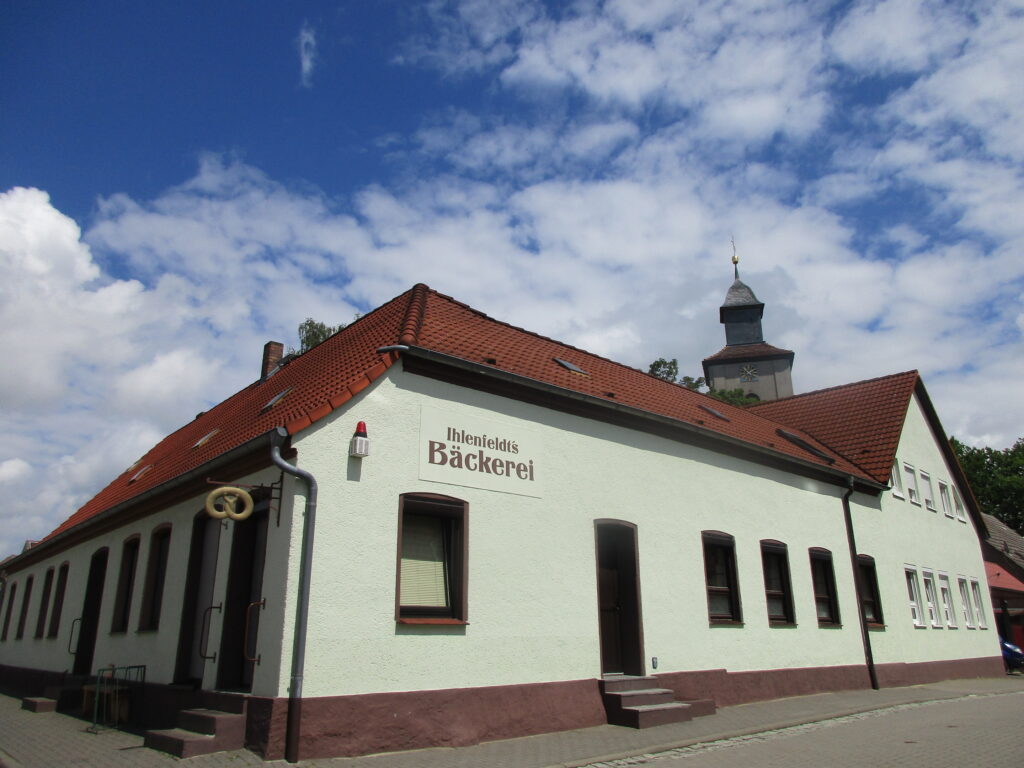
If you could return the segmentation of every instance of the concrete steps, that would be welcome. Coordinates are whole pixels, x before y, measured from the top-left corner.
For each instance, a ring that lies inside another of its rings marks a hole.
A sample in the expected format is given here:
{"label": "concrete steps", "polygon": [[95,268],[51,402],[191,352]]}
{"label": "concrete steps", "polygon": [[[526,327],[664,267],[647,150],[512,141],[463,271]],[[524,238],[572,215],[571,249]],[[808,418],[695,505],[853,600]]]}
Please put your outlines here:
{"label": "concrete steps", "polygon": [[245,735],[245,714],[236,713],[210,709],[192,709],[179,712],[177,728],[147,731],[144,745],[183,758],[223,751],[240,749],[244,747]]}
{"label": "concrete steps", "polygon": [[602,695],[609,723],[634,728],[644,728],[672,723],[685,722],[695,717],[713,714],[716,710],[714,701],[705,699],[701,700],[679,701],[672,690],[659,687],[657,678],[648,676],[607,675],[601,680]]}
{"label": "concrete steps", "polygon": [[22,699],[21,708],[25,710],[38,713],[53,712],[57,711],[57,701],[55,698],[41,697],[26,697]]}

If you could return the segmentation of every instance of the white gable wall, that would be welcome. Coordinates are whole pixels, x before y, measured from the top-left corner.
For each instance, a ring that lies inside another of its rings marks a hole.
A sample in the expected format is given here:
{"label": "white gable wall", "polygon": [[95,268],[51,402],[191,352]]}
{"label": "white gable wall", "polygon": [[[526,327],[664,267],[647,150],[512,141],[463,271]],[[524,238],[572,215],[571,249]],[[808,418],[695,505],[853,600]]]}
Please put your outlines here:
{"label": "white gable wall", "polygon": [[[919,474],[921,470],[930,473],[934,490],[935,511],[911,502],[907,493],[902,500],[887,490],[880,497],[853,496],[857,545],[860,553],[875,557],[886,628],[884,632],[871,632],[871,640],[876,662],[936,661],[960,658],[976,658],[999,655],[998,641],[986,584],[986,578],[978,534],[970,515],[965,515],[965,522],[945,516],[939,496],[939,479],[955,487],[954,477],[937,442],[946,438],[934,434],[915,393],[910,403],[897,452],[901,473],[904,462],[909,462]],[[925,569],[949,575],[957,626],[949,629],[943,619],[941,629],[932,627],[928,617],[922,574]],[[981,583],[987,629],[968,629],[963,619],[957,580],[962,575]],[[924,628],[913,625],[904,571],[904,565],[916,567],[921,594]]]}

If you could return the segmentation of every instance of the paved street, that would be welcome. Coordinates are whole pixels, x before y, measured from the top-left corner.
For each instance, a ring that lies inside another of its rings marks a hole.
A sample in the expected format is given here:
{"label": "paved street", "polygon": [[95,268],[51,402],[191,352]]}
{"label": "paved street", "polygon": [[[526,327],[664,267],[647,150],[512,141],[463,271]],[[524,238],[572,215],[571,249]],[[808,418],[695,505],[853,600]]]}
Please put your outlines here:
{"label": "paved street", "polygon": [[801,768],[805,767],[856,768],[873,765],[901,768],[940,768],[944,766],[971,766],[975,768],[1018,768],[1024,765],[1024,736],[1020,730],[1024,718],[1024,692],[1006,695],[962,698],[955,700],[907,704],[805,725],[671,750],[661,753],[592,764],[587,768],[720,768],[749,765],[765,768]]}

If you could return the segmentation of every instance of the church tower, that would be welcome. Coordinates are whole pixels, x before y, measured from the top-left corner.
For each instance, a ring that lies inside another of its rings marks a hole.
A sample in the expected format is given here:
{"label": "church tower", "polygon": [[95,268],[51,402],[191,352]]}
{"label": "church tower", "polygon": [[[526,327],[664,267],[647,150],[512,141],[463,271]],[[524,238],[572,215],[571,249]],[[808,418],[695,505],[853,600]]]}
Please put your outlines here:
{"label": "church tower", "polygon": [[718,352],[703,360],[704,377],[710,387],[717,390],[731,390],[739,388],[763,401],[793,396],[791,372],[794,355],[792,351],[778,348],[764,342],[761,322],[765,305],[758,300],[751,289],[738,278],[738,257],[733,254],[734,280],[720,309],[720,322],[725,326],[726,346]]}

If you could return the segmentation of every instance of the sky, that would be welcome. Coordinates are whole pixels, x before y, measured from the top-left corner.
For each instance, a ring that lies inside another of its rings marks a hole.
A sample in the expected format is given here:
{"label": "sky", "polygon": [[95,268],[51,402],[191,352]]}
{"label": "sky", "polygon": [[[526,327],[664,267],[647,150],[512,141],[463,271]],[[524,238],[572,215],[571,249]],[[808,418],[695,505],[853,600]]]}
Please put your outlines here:
{"label": "sky", "polygon": [[912,369],[920,370],[947,432],[972,445],[1007,446],[1024,433],[1024,86],[1024,4],[1021,0],[828,2],[623,0],[546,3],[533,0],[114,2],[23,2],[0,6],[0,464],[0,556],[46,534],[169,432],[258,377],[263,342],[297,343],[297,325],[309,315],[330,324],[346,322],[421,282],[500,319],[642,369],[657,357],[678,358],[681,373],[700,376],[702,360],[725,345],[717,310],[732,280],[733,241],[743,279],[765,304],[765,340],[796,352],[793,386],[800,392]]}

